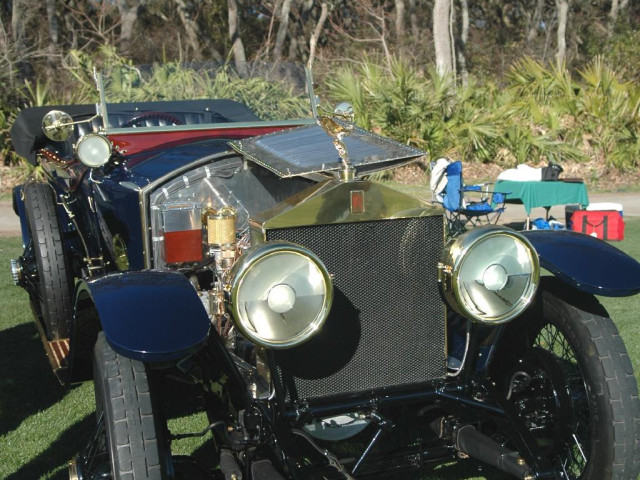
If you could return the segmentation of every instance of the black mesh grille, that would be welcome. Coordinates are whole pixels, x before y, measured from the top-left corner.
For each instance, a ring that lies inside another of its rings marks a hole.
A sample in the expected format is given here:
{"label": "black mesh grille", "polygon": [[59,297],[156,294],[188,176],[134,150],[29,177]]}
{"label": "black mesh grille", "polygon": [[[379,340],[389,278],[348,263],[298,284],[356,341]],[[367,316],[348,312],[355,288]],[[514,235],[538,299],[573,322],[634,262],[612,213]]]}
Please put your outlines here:
{"label": "black mesh grille", "polygon": [[443,224],[441,216],[269,230],[267,240],[286,240],[308,247],[323,260],[334,280],[334,301],[330,315],[321,332],[310,341],[298,347],[276,352],[276,362],[289,399],[304,399],[330,395],[367,391],[394,386],[414,384],[443,377],[445,373],[445,354],[444,309],[437,286],[437,266],[443,242]]}

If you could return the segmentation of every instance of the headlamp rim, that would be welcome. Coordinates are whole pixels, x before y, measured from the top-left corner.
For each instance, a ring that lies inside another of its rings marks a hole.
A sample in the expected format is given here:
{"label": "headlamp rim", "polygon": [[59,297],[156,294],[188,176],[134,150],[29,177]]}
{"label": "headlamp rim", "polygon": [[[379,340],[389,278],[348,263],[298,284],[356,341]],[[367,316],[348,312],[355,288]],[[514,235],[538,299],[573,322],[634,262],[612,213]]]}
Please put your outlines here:
{"label": "headlamp rim", "polygon": [[[455,300],[455,304],[462,315],[475,322],[487,325],[497,325],[505,323],[519,315],[532,303],[540,282],[540,267],[539,260],[536,250],[527,238],[510,229],[493,225],[476,229],[466,233],[454,239],[453,244],[459,247],[459,251],[455,255],[451,255],[451,290]],[[506,236],[523,245],[527,253],[531,267],[531,273],[528,287],[514,307],[500,315],[490,317],[478,315],[469,309],[466,302],[461,294],[460,275],[463,265],[469,254],[480,242],[484,242],[494,237]],[[453,245],[446,251],[451,252]]]}
{"label": "headlamp rim", "polygon": [[[279,349],[291,348],[305,342],[318,332],[328,317],[333,299],[333,283],[330,275],[323,262],[312,251],[294,243],[282,241],[269,241],[251,248],[238,259],[231,269],[228,284],[230,310],[235,324],[245,336],[255,343],[266,348]],[[325,294],[319,315],[303,330],[294,336],[282,341],[266,341],[254,333],[246,327],[243,313],[239,310],[238,294],[243,283],[252,266],[270,257],[282,253],[293,253],[310,260],[318,269],[321,274],[325,287]]]}
{"label": "headlamp rim", "polygon": [[[109,139],[103,135],[98,133],[89,133],[82,135],[75,145],[75,151],[76,155],[81,162],[88,167],[93,168],[98,168],[106,164],[110,159],[113,152],[112,145]],[[108,154],[107,155],[102,162],[91,162],[83,159],[80,153],[81,146],[93,138],[97,138],[101,140],[107,147]]]}

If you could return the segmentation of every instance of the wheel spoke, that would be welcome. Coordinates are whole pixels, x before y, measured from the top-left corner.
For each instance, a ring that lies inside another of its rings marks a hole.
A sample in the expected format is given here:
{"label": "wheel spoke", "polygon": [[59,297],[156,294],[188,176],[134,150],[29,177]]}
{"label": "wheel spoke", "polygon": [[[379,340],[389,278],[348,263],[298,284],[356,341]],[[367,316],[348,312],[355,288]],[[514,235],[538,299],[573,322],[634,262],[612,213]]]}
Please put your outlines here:
{"label": "wheel spoke", "polygon": [[99,417],[95,428],[89,441],[78,458],[81,469],[88,478],[110,478],[104,476],[110,471],[109,458],[106,445],[105,428],[103,413],[101,413]]}
{"label": "wheel spoke", "polygon": [[535,335],[529,359],[529,373],[536,381],[529,387],[517,395],[516,404],[520,410],[522,418],[537,438],[539,445],[544,445],[550,455],[555,455],[558,471],[565,479],[574,480],[580,477],[588,461],[586,453],[589,449],[590,409],[584,378],[575,351],[562,331],[553,324],[547,323]]}

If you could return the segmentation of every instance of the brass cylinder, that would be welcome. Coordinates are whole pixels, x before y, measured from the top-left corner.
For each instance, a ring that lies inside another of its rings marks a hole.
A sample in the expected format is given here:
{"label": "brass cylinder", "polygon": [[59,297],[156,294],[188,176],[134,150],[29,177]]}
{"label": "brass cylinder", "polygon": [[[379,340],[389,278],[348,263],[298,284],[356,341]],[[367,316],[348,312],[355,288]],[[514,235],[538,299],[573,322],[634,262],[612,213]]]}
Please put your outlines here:
{"label": "brass cylinder", "polygon": [[235,229],[236,219],[236,213],[233,208],[226,206],[217,211],[210,208],[205,211],[204,218],[207,229],[207,244],[214,246],[218,246],[233,245],[236,240],[236,233]]}

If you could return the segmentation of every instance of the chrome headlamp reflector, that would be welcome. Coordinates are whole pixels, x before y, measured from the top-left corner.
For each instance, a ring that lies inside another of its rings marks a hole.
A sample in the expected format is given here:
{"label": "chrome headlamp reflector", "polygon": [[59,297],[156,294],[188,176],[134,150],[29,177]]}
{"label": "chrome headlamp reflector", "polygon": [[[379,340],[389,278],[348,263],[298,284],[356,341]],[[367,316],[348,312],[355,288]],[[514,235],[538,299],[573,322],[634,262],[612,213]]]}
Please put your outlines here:
{"label": "chrome headlamp reflector", "polygon": [[96,168],[105,165],[108,161],[112,152],[110,141],[105,137],[101,135],[92,133],[81,136],[76,145],[76,154],[82,163],[89,167]]}
{"label": "chrome headlamp reflector", "polygon": [[286,242],[268,242],[249,249],[235,264],[230,271],[230,308],[237,326],[250,340],[262,346],[273,348],[287,348],[301,344],[317,333],[328,316],[332,301],[332,283],[327,269],[318,257],[308,250],[298,245]]}
{"label": "chrome headlamp reflector", "polygon": [[446,246],[440,268],[440,277],[444,293],[451,307],[462,315],[472,320],[486,324],[499,324],[510,320],[526,309],[534,297],[539,281],[539,261],[536,251],[526,238],[512,230],[495,226],[489,226],[470,231],[458,237]]}

